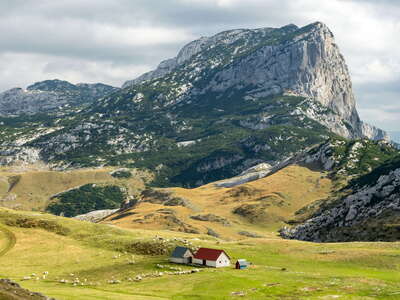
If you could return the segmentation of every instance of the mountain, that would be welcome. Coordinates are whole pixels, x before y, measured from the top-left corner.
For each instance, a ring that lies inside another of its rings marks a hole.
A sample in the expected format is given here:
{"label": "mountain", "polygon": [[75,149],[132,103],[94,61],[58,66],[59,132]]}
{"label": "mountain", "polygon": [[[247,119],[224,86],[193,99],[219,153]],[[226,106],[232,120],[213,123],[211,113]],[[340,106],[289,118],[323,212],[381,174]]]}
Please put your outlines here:
{"label": "mountain", "polygon": [[[329,128],[343,137],[367,137],[375,139],[380,139],[384,138],[385,133],[360,122],[356,107],[349,73],[343,57],[335,43],[333,34],[326,25],[319,22],[301,28],[291,24],[278,29],[266,28],[251,30],[242,29],[223,32],[209,38],[204,37],[188,44],[178,53],[177,57],[162,62],[157,69],[124,84],[122,88],[133,87],[139,84],[161,78],[169,80],[172,85],[180,85],[180,90],[177,101],[184,102],[193,95],[201,95],[216,92],[222,92],[234,88],[238,90],[245,88],[245,93],[248,100],[273,95],[287,94],[314,99],[337,114],[353,128],[349,129],[343,123]],[[207,82],[203,82],[206,76]],[[157,80],[152,85],[157,84]]]}
{"label": "mountain", "polygon": [[14,88],[4,92],[0,93],[0,116],[12,116],[24,114],[30,115],[40,113],[62,112],[69,109],[78,107],[82,105],[91,103],[104,96],[116,90],[117,88],[107,85],[99,83],[93,84],[85,84],[83,83],[75,85],[68,82],[55,79],[38,82],[29,86],[24,90],[20,88]]}
{"label": "mountain", "polygon": [[360,121],[356,108],[348,69],[331,32],[324,24],[317,22],[301,28],[291,25],[278,28],[243,29],[227,31],[191,42],[182,49],[175,58],[162,62],[156,70],[145,74],[134,80],[126,82],[122,88],[94,102],[86,108],[62,118],[24,118],[2,119],[2,133],[0,137],[2,164],[13,163],[18,160],[32,162],[42,159],[53,168],[82,167],[105,165],[121,165],[152,170],[156,176],[154,184],[165,185],[197,186],[220,179],[234,176],[259,163],[267,163],[273,166],[299,152],[338,135],[347,138],[387,139],[386,133]]}

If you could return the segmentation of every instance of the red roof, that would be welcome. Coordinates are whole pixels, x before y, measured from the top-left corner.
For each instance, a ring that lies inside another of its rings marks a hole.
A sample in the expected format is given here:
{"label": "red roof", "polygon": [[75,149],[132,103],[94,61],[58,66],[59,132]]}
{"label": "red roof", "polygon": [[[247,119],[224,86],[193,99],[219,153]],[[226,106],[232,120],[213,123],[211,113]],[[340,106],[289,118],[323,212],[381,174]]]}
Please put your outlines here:
{"label": "red roof", "polygon": [[224,250],[215,249],[205,248],[200,248],[196,253],[194,256],[194,258],[199,259],[215,261],[218,259],[221,254],[221,253],[225,253],[225,255],[229,257]]}

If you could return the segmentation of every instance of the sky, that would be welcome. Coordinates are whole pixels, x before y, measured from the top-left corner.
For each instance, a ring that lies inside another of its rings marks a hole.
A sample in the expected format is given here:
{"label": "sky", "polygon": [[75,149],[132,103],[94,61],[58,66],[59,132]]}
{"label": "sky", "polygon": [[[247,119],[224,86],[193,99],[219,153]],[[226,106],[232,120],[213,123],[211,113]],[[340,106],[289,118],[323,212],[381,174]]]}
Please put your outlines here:
{"label": "sky", "polygon": [[336,41],[347,62],[352,77],[358,110],[362,119],[385,130],[400,132],[400,0],[179,0],[0,0],[0,92],[15,87],[23,87],[41,80],[58,78],[72,82],[101,82],[117,86],[128,80],[156,67],[161,60],[175,56],[183,45],[202,36],[209,36],[224,30],[239,28],[280,27],[291,23],[301,26],[317,21],[327,24],[335,36]]}

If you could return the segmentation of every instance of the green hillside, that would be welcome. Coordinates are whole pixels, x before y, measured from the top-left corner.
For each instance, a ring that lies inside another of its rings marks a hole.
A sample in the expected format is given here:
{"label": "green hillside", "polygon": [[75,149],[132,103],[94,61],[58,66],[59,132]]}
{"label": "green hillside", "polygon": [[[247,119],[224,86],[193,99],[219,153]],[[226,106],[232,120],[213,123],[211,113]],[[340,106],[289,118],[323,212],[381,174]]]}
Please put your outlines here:
{"label": "green hillside", "polygon": [[[0,247],[6,247],[8,236],[2,233],[10,231],[15,238],[15,245],[0,256],[0,276],[17,281],[23,287],[60,299],[235,299],[239,297],[243,299],[397,299],[400,286],[399,267],[400,243],[373,243],[315,244],[281,239],[271,234],[263,238],[246,238],[236,241],[217,240],[208,236],[185,234],[166,231],[136,230],[124,230],[106,225],[93,224],[42,214],[18,212],[0,209]],[[166,260],[168,256],[164,251],[172,248],[175,243],[184,244],[183,239],[190,245],[223,248],[233,259],[246,258],[254,264],[247,270],[200,268],[201,272],[177,275],[167,274],[179,267],[187,271],[194,268],[170,264]],[[134,281],[137,275],[143,278],[139,281]]]}

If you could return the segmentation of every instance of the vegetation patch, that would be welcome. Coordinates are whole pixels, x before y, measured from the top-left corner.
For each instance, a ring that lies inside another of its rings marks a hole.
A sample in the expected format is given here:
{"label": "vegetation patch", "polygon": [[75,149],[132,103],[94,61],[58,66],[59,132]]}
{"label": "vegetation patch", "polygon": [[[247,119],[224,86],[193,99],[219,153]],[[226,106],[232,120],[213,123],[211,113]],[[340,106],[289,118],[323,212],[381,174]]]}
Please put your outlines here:
{"label": "vegetation patch", "polygon": [[240,185],[238,186],[233,188],[227,192],[228,196],[228,197],[237,198],[249,197],[253,197],[261,192],[261,191],[255,188],[248,186],[244,185]]}
{"label": "vegetation patch", "polygon": [[129,216],[137,214],[134,212],[125,212],[111,218],[110,220],[117,220],[122,219]]}
{"label": "vegetation patch", "polygon": [[195,220],[212,222],[219,223],[225,226],[230,226],[231,224],[228,220],[222,217],[212,214],[202,214],[198,215],[194,215],[189,217]]}
{"label": "vegetation patch", "polygon": [[214,237],[219,238],[220,236],[218,233],[211,228],[207,228],[207,234]]}
{"label": "vegetation patch", "polygon": [[264,237],[256,233],[245,231],[241,231],[239,232],[238,233],[238,234],[244,236],[254,238],[260,238]]}
{"label": "vegetation patch", "polygon": [[244,204],[237,207],[233,210],[233,213],[241,216],[245,218],[250,222],[253,223],[257,221],[261,221],[266,219],[268,218],[268,214],[266,211],[266,205],[264,204],[254,203],[256,204]]}
{"label": "vegetation patch", "polygon": [[166,206],[179,206],[192,207],[192,204],[188,200],[181,197],[179,197],[173,196],[173,193],[169,191],[165,190],[149,188],[144,190],[141,194],[143,202],[147,202],[157,204],[162,204]]}
{"label": "vegetation patch", "polygon": [[5,219],[4,224],[8,225],[8,226],[24,228],[36,228],[43,229],[47,231],[62,235],[68,235],[70,231],[68,228],[64,227],[59,224],[55,222],[50,220],[30,218],[25,217],[21,217],[19,218],[15,218]]}
{"label": "vegetation patch", "polygon": [[131,178],[132,176],[132,174],[130,170],[126,168],[122,168],[115,170],[110,173],[111,176],[117,178]]}
{"label": "vegetation patch", "polygon": [[189,233],[200,233],[198,229],[193,226],[182,221],[176,214],[174,210],[170,209],[159,209],[154,212],[146,214],[143,216],[138,216],[133,222],[141,224],[148,224],[152,225],[156,224],[160,226],[164,227],[170,230],[172,230]]}
{"label": "vegetation patch", "polygon": [[105,186],[93,184],[87,184],[78,188],[70,190],[60,194],[56,195],[52,202],[47,207],[47,211],[57,215],[63,215],[69,217],[87,213],[96,210],[119,208],[126,198],[126,193],[125,189],[115,185],[105,185]]}
{"label": "vegetation patch", "polygon": [[8,177],[8,181],[9,185],[8,192],[11,192],[14,187],[15,186],[17,185],[21,178],[21,176],[19,175],[14,175],[16,176],[12,176]]}
{"label": "vegetation patch", "polygon": [[123,250],[132,253],[144,255],[165,255],[168,253],[172,252],[172,251],[176,245],[176,244],[166,242],[162,241],[137,241],[132,243],[125,246]]}

